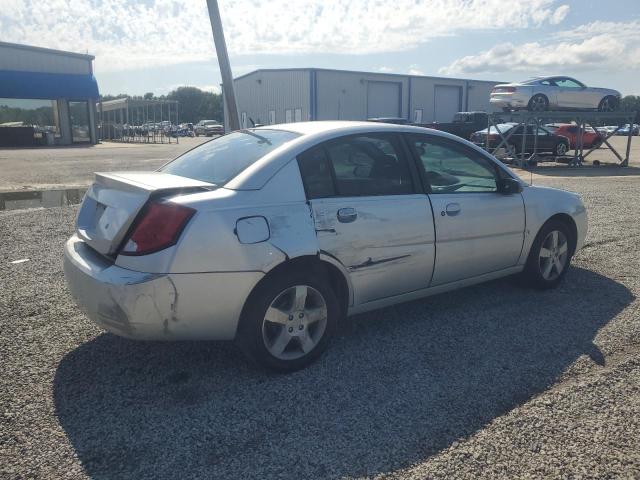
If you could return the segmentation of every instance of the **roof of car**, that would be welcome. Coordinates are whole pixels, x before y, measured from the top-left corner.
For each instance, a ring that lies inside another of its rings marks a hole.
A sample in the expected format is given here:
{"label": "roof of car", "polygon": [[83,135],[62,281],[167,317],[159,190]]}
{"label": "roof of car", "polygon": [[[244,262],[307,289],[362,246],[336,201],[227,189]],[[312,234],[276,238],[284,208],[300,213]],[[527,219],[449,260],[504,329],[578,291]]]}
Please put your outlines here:
{"label": "roof of car", "polygon": [[[258,127],[258,129],[273,129],[289,131],[305,135],[307,135],[360,126],[365,126],[373,128],[380,125],[371,122],[357,121],[312,121],[310,122],[301,122],[281,124],[271,125],[262,127]],[[392,126],[397,128],[397,124]]]}
{"label": "roof of car", "polygon": [[[339,121],[317,121],[303,122],[280,124],[258,127],[254,130],[267,129],[274,129],[288,131],[305,135],[310,135],[328,133],[335,131],[343,131],[347,134],[350,131],[356,133],[362,131],[424,131],[424,127],[409,125],[385,123],[381,122],[357,121]],[[444,132],[432,131],[437,135]]]}

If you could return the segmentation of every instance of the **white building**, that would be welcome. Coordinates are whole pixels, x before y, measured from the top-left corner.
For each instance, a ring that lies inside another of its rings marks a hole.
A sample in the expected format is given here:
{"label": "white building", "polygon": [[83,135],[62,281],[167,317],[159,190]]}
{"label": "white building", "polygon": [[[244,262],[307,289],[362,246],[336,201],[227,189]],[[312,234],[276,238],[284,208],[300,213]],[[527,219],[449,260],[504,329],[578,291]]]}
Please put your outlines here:
{"label": "white building", "polygon": [[[492,111],[489,102],[489,94],[494,85],[502,82],[422,76],[307,68],[297,69],[268,69],[258,70],[236,78],[234,84],[242,127],[251,127],[251,122],[269,124],[313,120],[363,120],[376,117],[401,117],[417,123],[442,122],[451,121],[454,113],[461,111]],[[227,123],[227,112],[225,103],[225,123]]]}
{"label": "white building", "polygon": [[96,113],[95,104],[99,97],[98,86],[93,74],[93,56],[89,55],[9,43],[0,42],[0,146],[24,146],[44,144],[53,144],[96,143],[97,138],[95,124]]}

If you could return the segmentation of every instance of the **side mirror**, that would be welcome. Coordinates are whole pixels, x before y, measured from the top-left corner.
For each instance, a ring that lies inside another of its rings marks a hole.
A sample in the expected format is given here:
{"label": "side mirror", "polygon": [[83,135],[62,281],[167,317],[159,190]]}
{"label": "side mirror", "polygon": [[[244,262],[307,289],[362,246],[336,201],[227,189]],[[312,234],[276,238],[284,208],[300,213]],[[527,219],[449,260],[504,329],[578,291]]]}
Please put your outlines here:
{"label": "side mirror", "polygon": [[517,180],[512,178],[502,178],[497,181],[497,189],[498,193],[500,193],[504,195],[508,195],[522,192],[522,187],[521,183]]}

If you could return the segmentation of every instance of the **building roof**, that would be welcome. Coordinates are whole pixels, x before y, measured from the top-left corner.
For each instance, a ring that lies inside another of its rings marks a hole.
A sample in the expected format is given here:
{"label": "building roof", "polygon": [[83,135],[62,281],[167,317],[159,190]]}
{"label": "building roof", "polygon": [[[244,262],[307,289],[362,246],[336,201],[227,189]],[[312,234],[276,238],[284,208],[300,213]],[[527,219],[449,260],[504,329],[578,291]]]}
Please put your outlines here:
{"label": "building roof", "polygon": [[419,75],[396,73],[359,71],[351,70],[331,69],[323,68],[306,67],[302,68],[284,68],[262,69],[258,69],[239,76],[234,78],[234,80],[239,80],[258,73],[267,72],[279,72],[302,71],[319,71],[328,72],[349,73],[367,75],[373,75],[417,78],[436,79],[459,81],[472,81],[478,83],[487,83],[492,84],[507,83],[503,81],[498,81],[480,80],[461,78],[437,76]]}
{"label": "building roof", "polygon": [[23,50],[29,50],[37,52],[49,53],[53,55],[61,55],[67,57],[83,58],[86,60],[93,60],[97,57],[84,53],[68,52],[64,50],[56,50],[52,48],[36,47],[29,45],[25,45],[18,43],[0,42],[0,48],[2,47],[15,48]]}
{"label": "building roof", "polygon": [[95,56],[92,55],[66,51],[34,46],[6,42],[0,41],[0,48],[4,47],[34,51],[63,56],[78,58],[82,58],[88,60],[94,60]]}

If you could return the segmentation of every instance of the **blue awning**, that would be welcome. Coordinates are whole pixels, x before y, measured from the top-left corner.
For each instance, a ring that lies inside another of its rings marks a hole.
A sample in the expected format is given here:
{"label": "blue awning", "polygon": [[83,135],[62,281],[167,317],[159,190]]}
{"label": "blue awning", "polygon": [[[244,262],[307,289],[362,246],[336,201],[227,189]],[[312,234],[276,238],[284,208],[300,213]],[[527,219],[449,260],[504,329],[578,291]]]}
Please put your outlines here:
{"label": "blue awning", "polygon": [[75,99],[97,99],[99,95],[97,82],[93,75],[84,75],[49,73],[18,71],[0,70],[0,98],[39,99],[56,99],[60,98]]}

